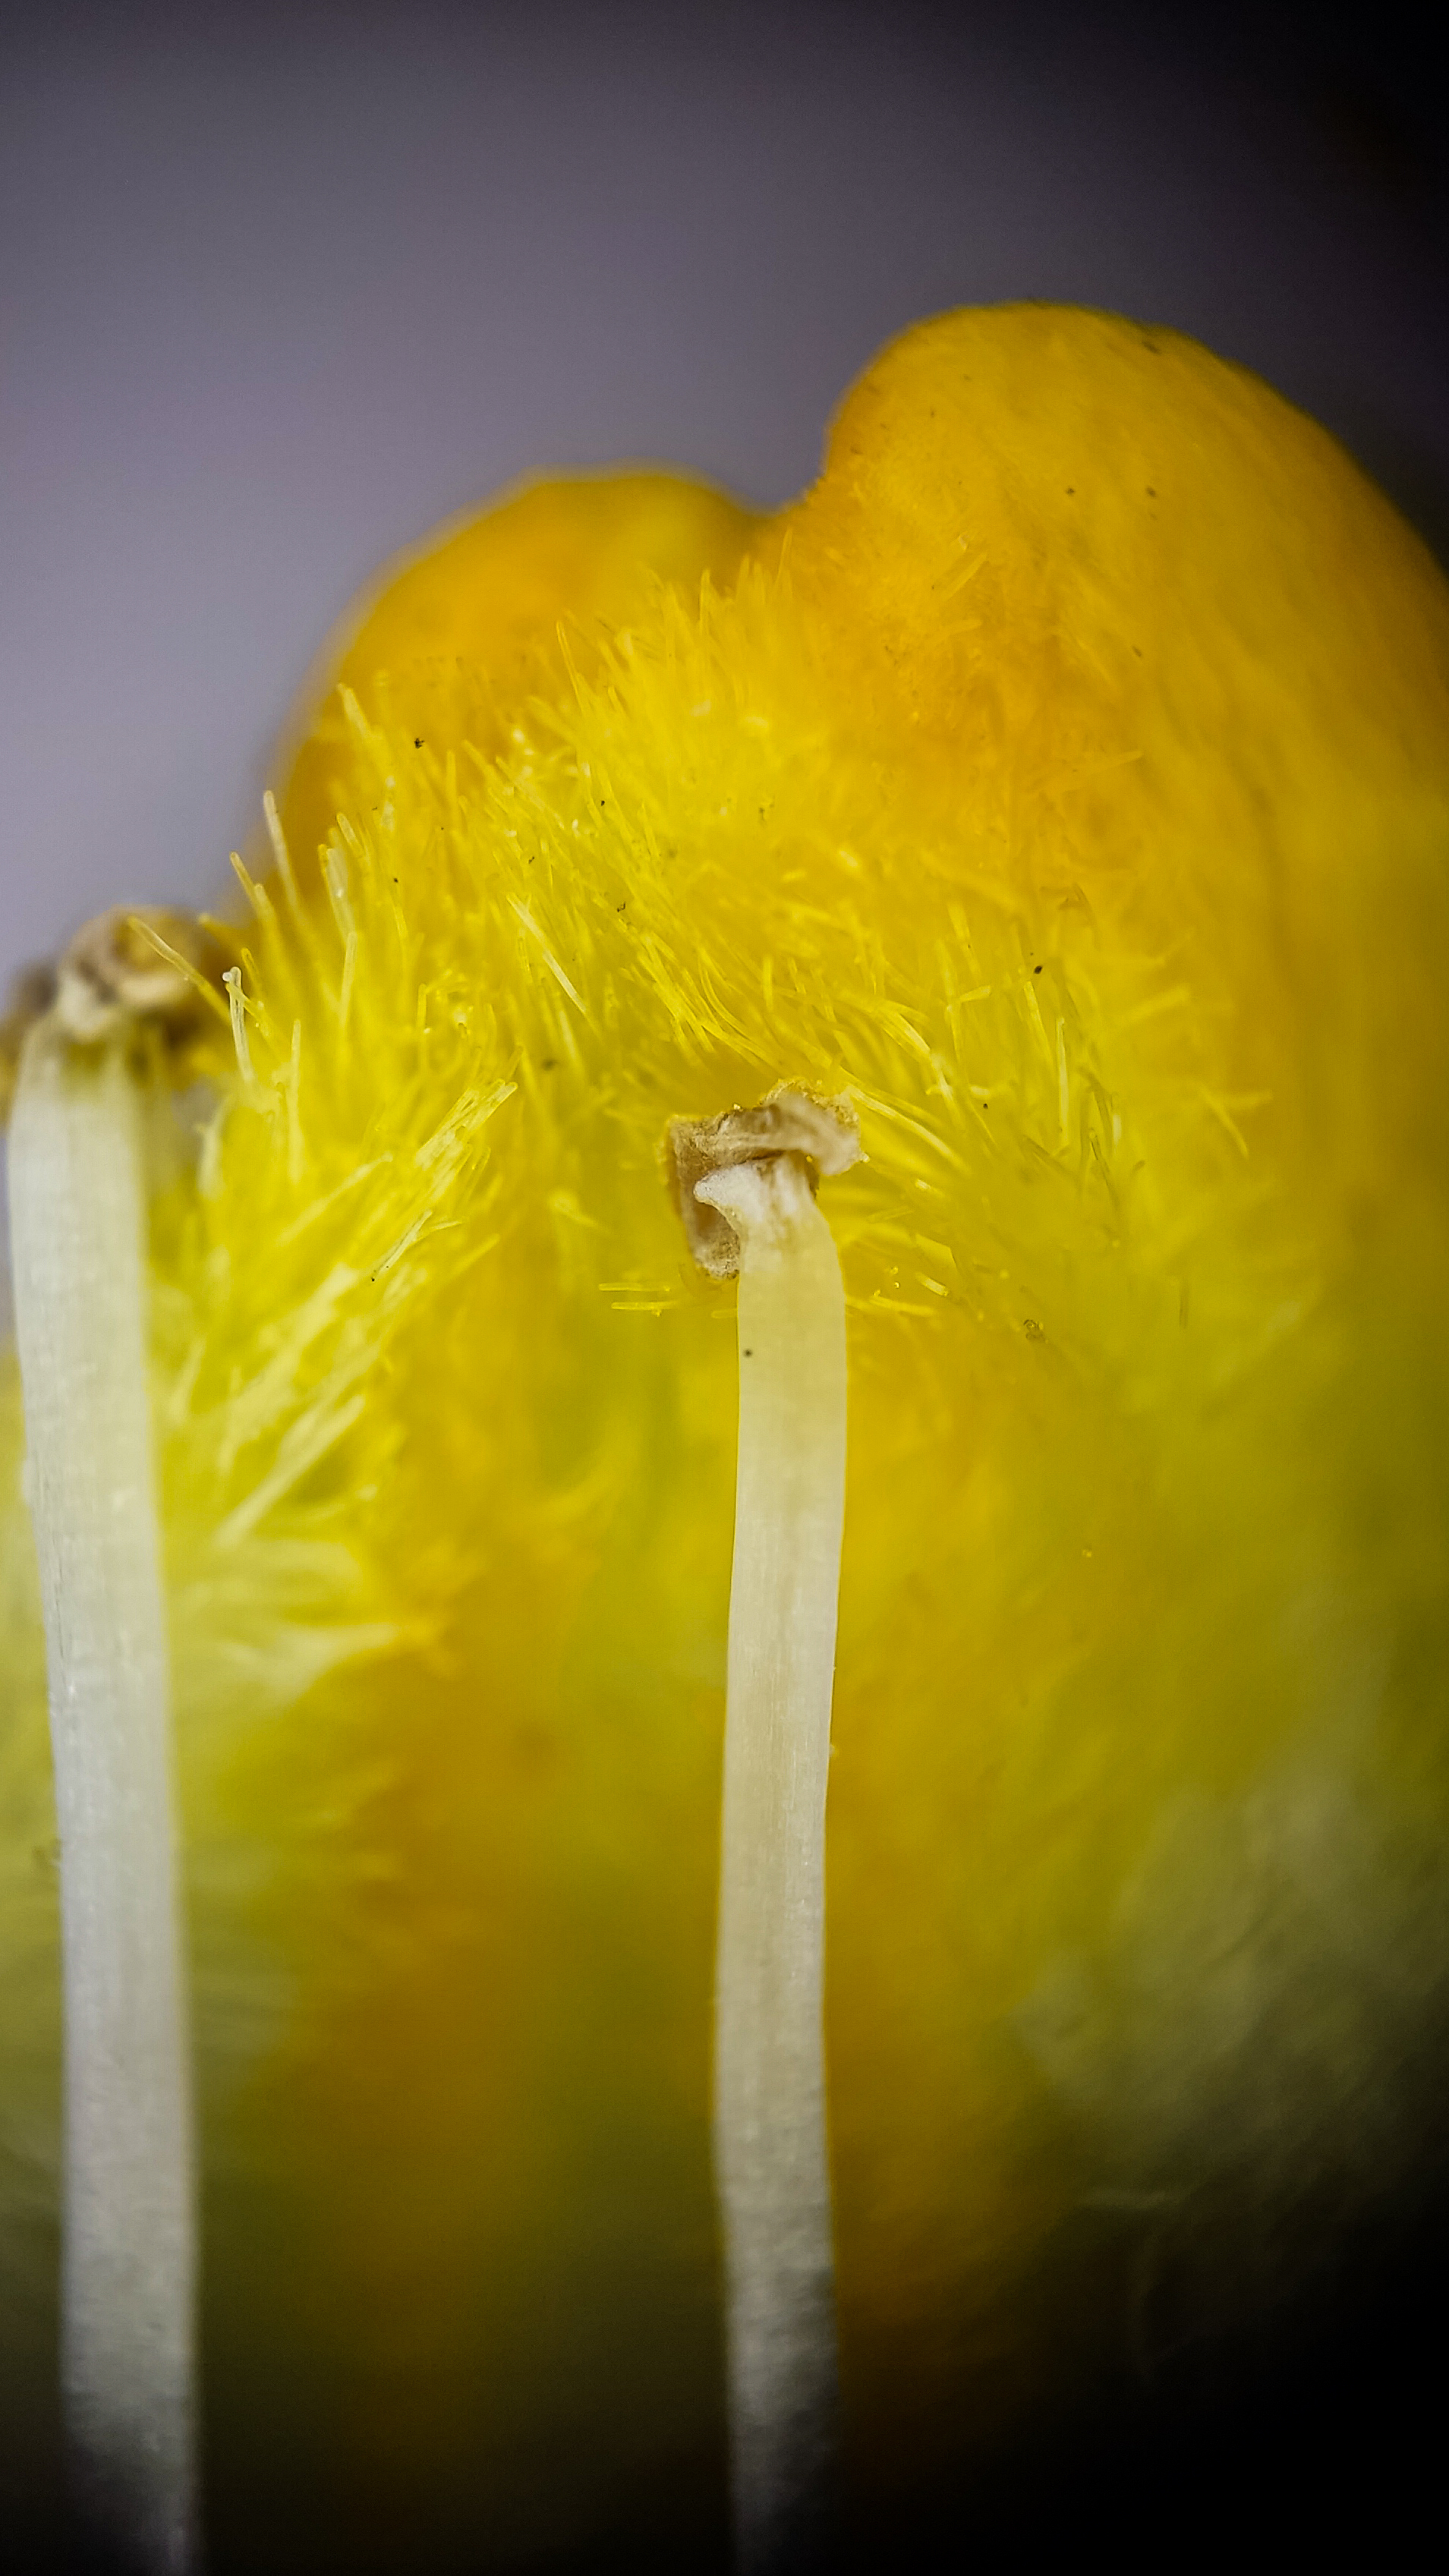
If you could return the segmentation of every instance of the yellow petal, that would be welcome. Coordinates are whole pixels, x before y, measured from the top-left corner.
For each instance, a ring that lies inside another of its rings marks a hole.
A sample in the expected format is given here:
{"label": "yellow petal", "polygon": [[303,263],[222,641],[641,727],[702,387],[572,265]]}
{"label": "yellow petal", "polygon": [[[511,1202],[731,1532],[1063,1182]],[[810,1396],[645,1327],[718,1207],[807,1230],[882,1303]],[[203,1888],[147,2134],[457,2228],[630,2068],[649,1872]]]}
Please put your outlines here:
{"label": "yellow petal", "polygon": [[851,1432],[829,1840],[828,2035],[846,2384],[860,2489],[917,2492],[952,2456],[1041,2421],[1188,2316],[1208,2334],[1262,2302],[1252,2244],[1325,2247],[1318,2202],[1355,2216],[1430,2154],[1422,2063],[1442,1946],[1449,1513],[1445,1404],[1449,599],[1430,559],[1338,448],[1260,384],[1169,333],[1024,306],[944,317],[893,345],[845,403],[817,486],[738,559],[746,522],[684,486],[598,483],[526,494],[401,577],[346,651],[353,714],[324,709],[286,803],[300,899],[273,884],[243,977],[248,1079],[232,1064],[199,1174],[157,1197],[155,1271],[212,2205],[208,2301],[217,2479],[255,2536],[301,2518],[314,2564],[393,2565],[419,2532],[484,2532],[500,2555],[663,2533],[683,2559],[713,2547],[721,2513],[718,2319],[707,2142],[710,1969],[733,1468],[732,1296],[689,1264],[657,1158],[666,1124],[793,1084],[855,1100],[867,1161],[830,1185],[850,1304]]}

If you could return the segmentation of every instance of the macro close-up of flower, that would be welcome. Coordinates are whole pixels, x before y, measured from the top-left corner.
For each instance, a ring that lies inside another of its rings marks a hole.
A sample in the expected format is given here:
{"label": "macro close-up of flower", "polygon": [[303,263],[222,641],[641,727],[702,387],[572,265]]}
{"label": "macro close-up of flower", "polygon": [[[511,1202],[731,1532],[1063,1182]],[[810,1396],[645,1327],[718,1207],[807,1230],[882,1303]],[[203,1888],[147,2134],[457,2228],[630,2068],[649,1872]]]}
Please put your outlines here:
{"label": "macro close-up of flower", "polygon": [[[225,892],[119,880],[16,986],[2,1031],[14,1316],[0,1396],[0,2447],[24,2565],[56,2565],[68,2490],[86,2566],[250,2572],[927,2565],[943,2515],[995,2565],[1012,2529],[1105,2531],[1133,2489],[1170,2509],[1216,2454],[1228,2503],[1284,2504],[1249,2417],[1299,2445],[1317,2335],[1340,2382],[1390,2280],[1439,2260],[1449,1945],[1449,586],[1425,540],[1327,426],[1200,335],[1072,297],[1009,294],[904,311],[838,386],[817,473],[770,507],[681,462],[525,471],[374,571],[293,699]],[[1360,2416],[1370,2484],[1389,2437]]]}

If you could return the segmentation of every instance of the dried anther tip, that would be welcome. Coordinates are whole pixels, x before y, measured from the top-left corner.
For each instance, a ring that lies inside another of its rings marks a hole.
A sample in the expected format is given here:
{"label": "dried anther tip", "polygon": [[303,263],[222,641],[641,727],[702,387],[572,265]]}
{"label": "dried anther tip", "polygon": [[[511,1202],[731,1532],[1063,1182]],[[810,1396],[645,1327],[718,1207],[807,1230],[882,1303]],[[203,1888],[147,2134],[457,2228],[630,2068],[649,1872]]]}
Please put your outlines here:
{"label": "dried anther tip", "polygon": [[63,1033],[80,1044],[96,1044],[118,1033],[126,1022],[146,1021],[174,1043],[194,1034],[203,1008],[197,984],[218,981],[222,960],[217,941],[192,917],[163,909],[117,907],[95,918],[78,933],[59,963],[55,1009]]}
{"label": "dried anther tip", "polygon": [[842,1174],[862,1158],[855,1110],[846,1099],[823,1100],[794,1089],[781,1089],[755,1108],[735,1108],[712,1120],[671,1119],[666,1148],[671,1190],[694,1259],[711,1277],[726,1278],[738,1275],[741,1245],[724,1212],[698,1195],[698,1185],[714,1174],[739,1165],[787,1153],[802,1156],[813,1169],[812,1177]]}
{"label": "dried anther tip", "polygon": [[178,1053],[196,1034],[204,1018],[208,990],[216,992],[219,1006],[223,952],[213,933],[193,917],[161,908],[116,907],[93,919],[78,932],[56,966],[47,961],[28,966],[15,978],[0,1025],[0,1119],[9,1114],[23,1045],[31,1029],[48,1018],[59,1041],[85,1046],[99,1046],[131,1029],[144,1027],[160,1039],[165,1052]]}

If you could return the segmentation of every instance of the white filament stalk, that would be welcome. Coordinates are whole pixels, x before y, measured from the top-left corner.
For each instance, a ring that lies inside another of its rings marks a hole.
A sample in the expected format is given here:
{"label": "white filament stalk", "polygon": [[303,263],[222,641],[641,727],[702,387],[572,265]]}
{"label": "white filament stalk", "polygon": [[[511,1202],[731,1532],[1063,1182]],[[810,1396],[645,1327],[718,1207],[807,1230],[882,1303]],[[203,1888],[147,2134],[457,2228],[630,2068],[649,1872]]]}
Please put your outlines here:
{"label": "white filament stalk", "polygon": [[714,2149],[724,2237],[731,2480],[739,2565],[752,2576],[805,2565],[824,2548],[837,2448],[838,2382],[823,2036],[824,1831],[844,1500],[846,1409],[844,1296],[838,1256],[798,1154],[783,1151],[711,1174],[695,1193],[726,1216],[740,1243],[738,1310],[740,1393],[737,1499],[730,1614],[714,2085]]}
{"label": "white filament stalk", "polygon": [[107,2564],[178,2576],[197,2565],[194,2374],[195,2240],[191,2114],[174,1845],[167,1636],[159,1556],[150,1413],[144,1245],[145,1199],[140,1096],[119,1045],[78,1050],[47,1020],[31,1031],[22,1060],[8,1148],[14,1298],[27,1436],[29,1491],[42,1583],[59,1840],[63,1958],[65,2115],[62,2280],[62,2381],[68,2440],[82,2512]]}

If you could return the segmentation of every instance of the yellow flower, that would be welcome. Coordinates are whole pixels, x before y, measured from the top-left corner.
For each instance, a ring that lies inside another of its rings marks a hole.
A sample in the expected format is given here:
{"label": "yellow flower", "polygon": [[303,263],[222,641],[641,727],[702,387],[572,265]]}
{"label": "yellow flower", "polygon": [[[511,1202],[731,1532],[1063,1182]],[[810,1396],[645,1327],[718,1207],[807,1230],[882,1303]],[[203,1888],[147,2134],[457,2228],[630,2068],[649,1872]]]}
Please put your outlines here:
{"label": "yellow flower", "polygon": [[[684,2563],[720,2526],[721,2396],[708,2136],[710,1989],[735,1423],[732,1292],[692,1268],[660,1170],[665,1122],[794,1086],[853,1099],[867,1159],[829,1188],[849,1299],[851,1419],[829,1830],[827,2019],[842,2345],[853,2479],[879,2498],[1039,2420],[1155,2329],[1102,2283],[1135,2270],[1206,2332],[1248,2313],[1324,2245],[1320,2202],[1355,2216],[1428,2157],[1422,2054],[1445,1955],[1448,1160],[1449,596],[1426,554],[1328,437],[1257,383],[1174,335],[1044,306],[952,314],[890,347],[844,403],[818,484],[772,522],[663,475],[537,486],[407,569],[369,609],[296,759],[225,1027],[204,1050],[201,1153],[157,1178],[152,1263],[206,2175],[205,2312],[213,2499],[241,2565],[272,2564],[289,2528],[307,2566],[442,2565],[665,2535]],[[23,2364],[44,2345],[47,2082],[55,2018],[40,1655],[24,1605],[11,1609],[0,1770],[4,2258],[33,2284],[9,2331]]]}

